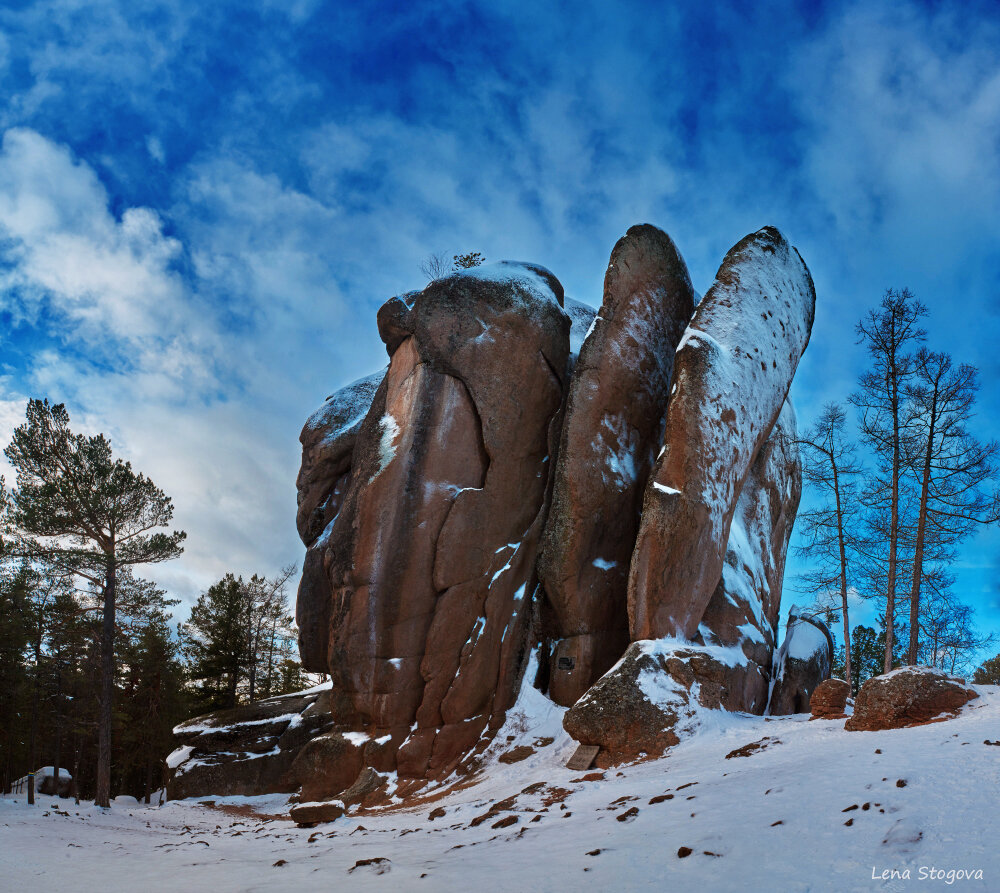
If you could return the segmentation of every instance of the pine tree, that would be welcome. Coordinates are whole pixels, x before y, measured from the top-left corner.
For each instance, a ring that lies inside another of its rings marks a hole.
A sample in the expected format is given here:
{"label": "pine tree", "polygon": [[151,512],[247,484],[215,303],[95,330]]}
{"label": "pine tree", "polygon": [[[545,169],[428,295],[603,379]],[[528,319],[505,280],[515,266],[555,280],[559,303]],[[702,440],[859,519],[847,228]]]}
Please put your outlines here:
{"label": "pine tree", "polygon": [[981,685],[995,685],[1000,686],[1000,654],[986,661],[975,671],[973,678],[973,683]]}
{"label": "pine tree", "polygon": [[98,729],[96,804],[107,808],[110,804],[111,762],[114,683],[117,580],[121,569],[136,565],[167,560],[180,554],[184,532],[163,533],[154,531],[169,524],[173,511],[170,499],[146,477],[133,471],[130,464],[112,456],[111,445],[103,435],[89,437],[71,432],[68,413],[62,404],[50,405],[47,400],[29,400],[25,423],[18,427],[5,453],[18,477],[4,514],[5,539],[16,554],[44,561],[59,571],[78,575],[100,588],[103,607],[101,634],[101,694]]}
{"label": "pine tree", "polygon": [[249,661],[250,651],[245,625],[247,612],[242,578],[238,579],[230,573],[199,596],[188,621],[183,627],[192,678],[202,683],[199,696],[203,709],[231,708],[237,705],[238,688]]}
{"label": "pine tree", "polygon": [[484,264],[485,258],[479,251],[454,256],[453,261],[453,270],[469,269]]}

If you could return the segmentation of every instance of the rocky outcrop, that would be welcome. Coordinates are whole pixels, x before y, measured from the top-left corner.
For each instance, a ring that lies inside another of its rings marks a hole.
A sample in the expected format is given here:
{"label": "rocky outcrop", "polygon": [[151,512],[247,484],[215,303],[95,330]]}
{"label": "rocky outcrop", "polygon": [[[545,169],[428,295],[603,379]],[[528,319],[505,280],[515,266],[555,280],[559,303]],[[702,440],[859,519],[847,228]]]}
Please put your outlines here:
{"label": "rocky outcrop", "polygon": [[317,689],[261,701],[251,705],[217,712],[192,719],[176,727],[174,734],[178,747],[166,760],[172,775],[167,784],[168,796],[173,799],[210,795],[220,796],[294,792],[307,779],[293,770],[296,758],[307,743],[326,732],[332,725],[327,699],[328,691]]}
{"label": "rocky outcrop", "polygon": [[909,666],[867,680],[861,687],[855,700],[854,713],[846,722],[845,729],[855,731],[873,731],[904,728],[952,718],[968,702],[978,697],[977,693],[965,683],[964,679],[953,677],[933,667]]}
{"label": "rocky outcrop", "polygon": [[699,641],[709,644],[740,647],[748,661],[733,668],[728,681],[731,709],[761,714],[767,705],[786,555],[802,487],[801,465],[798,452],[795,413],[787,400],[768,439],[759,452],[743,486],[730,529],[722,575],[699,625]]}
{"label": "rocky outcrop", "polygon": [[850,694],[850,685],[845,680],[834,678],[829,678],[820,683],[813,692],[810,699],[810,711],[813,719],[836,719],[845,718],[848,698]]}
{"label": "rocky outcrop", "polygon": [[784,715],[809,712],[811,695],[823,681],[830,677],[833,652],[832,636],[824,623],[817,618],[798,614],[797,609],[793,606],[790,611],[784,639],[774,659],[773,679],[767,713],[771,715]]}
{"label": "rocky outcrop", "polygon": [[329,640],[330,590],[323,571],[323,533],[337,516],[350,479],[352,456],[358,432],[386,371],[386,369],[356,381],[327,398],[323,406],[308,419],[301,432],[302,460],[297,481],[298,499],[297,526],[300,537],[307,548],[304,578],[308,583],[299,590],[296,607],[300,654],[305,670],[325,673]]}
{"label": "rocky outcrop", "polygon": [[555,476],[552,506],[546,526],[539,574],[559,625],[550,678],[550,696],[558,703],[569,706],[622,655],[629,641],[626,603],[628,570],[635,542],[644,487],[661,440],[674,353],[693,310],[694,293],[686,266],[670,237],[654,226],[632,226],[613,250],[605,278],[603,303],[579,354],[570,384]]}
{"label": "rocky outcrop", "polygon": [[302,584],[309,592],[329,587],[331,608],[327,660],[334,688],[331,704],[338,727],[370,734],[364,763],[418,777],[448,772],[488,727],[497,727],[514,698],[525,658],[536,554],[544,516],[568,360],[570,320],[562,308],[562,287],[543,267],[496,263],[434,281],[421,292],[390,300],[379,312],[379,330],[392,361],[357,435],[347,490],[322,546],[322,561],[306,567]]}
{"label": "rocky outcrop", "polygon": [[[747,236],[728,253],[714,284],[690,320],[694,295],[683,261],[669,237],[652,226],[631,228],[613,251],[600,312],[566,299],[556,278],[541,266],[507,263],[464,270],[384,303],[377,324],[390,358],[389,368],[334,395],[303,429],[298,524],[307,551],[297,606],[303,664],[332,676],[328,722],[263,782],[301,785],[303,815],[337,813],[349,791],[397,772],[405,795],[424,780],[445,776],[488,745],[515,699],[530,647],[540,646],[538,672],[531,681],[570,708],[564,725],[580,742],[600,745],[606,761],[658,754],[689,731],[705,709],[764,711],[771,686],[771,709],[804,709],[817,683],[829,673],[829,645],[800,656],[809,634],[796,631],[774,657],[785,553],[801,490],[794,415],[785,397],[811,329],[815,296],[810,276],[794,248],[772,227]],[[199,771],[212,760],[198,758],[180,776]],[[283,747],[259,752],[276,760]]]}
{"label": "rocky outcrop", "polygon": [[675,636],[693,638],[719,581],[731,523],[743,485],[780,412],[800,358],[808,342],[814,314],[815,293],[810,274],[796,251],[775,228],[767,227],[741,240],[726,256],[713,285],[697,309],[675,355],[673,392],[667,412],[663,450],[652,472],[645,492],[640,528],[629,577],[628,604],[631,635],[634,640]]}

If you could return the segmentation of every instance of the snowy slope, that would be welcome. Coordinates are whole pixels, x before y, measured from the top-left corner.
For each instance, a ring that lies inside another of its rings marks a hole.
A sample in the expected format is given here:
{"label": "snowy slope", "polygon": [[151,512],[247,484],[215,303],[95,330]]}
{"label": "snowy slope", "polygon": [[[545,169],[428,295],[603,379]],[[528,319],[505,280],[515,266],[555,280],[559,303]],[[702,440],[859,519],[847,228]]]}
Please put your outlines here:
{"label": "snowy slope", "polygon": [[[803,716],[773,718],[719,714],[716,724],[677,746],[665,759],[608,771],[593,781],[563,767],[574,746],[560,729],[561,712],[538,694],[526,694],[507,722],[512,742],[501,735],[492,750],[538,741],[534,754],[514,765],[491,764],[479,783],[414,806],[345,817],[333,824],[301,830],[286,819],[259,817],[251,810],[277,814],[284,810],[284,797],[220,799],[213,808],[187,800],[149,809],[116,805],[107,813],[44,796],[35,807],[0,799],[0,873],[3,889],[124,891],[343,890],[521,890],[822,891],[948,889],[946,880],[918,882],[920,868],[981,870],[983,879],[953,882],[961,890],[1000,890],[1000,849],[996,844],[996,806],[1000,785],[1000,748],[983,742],[1000,742],[1000,687],[979,687],[980,695],[953,721],[887,732],[845,732],[842,721],[809,721]],[[910,870],[912,881],[872,879],[872,871]],[[727,759],[729,753],[761,740],[763,745]],[[677,856],[681,846],[693,850],[685,859]],[[496,814],[472,827],[493,806]]]}

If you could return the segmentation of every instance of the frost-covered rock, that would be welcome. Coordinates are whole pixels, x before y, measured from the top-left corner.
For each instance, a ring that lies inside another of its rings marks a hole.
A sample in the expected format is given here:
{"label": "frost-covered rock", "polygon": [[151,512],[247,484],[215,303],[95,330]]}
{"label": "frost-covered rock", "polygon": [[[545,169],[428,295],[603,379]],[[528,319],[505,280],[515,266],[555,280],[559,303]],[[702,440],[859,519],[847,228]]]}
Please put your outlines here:
{"label": "frost-covered rock", "polygon": [[331,638],[327,652],[334,688],[331,704],[338,727],[365,734],[382,745],[365,749],[365,763],[416,777],[447,772],[491,724],[498,726],[513,699],[523,666],[537,547],[544,515],[569,353],[570,319],[563,309],[563,289],[551,273],[535,265],[501,263],[457,273],[385,304],[378,313],[379,330],[392,362],[357,433],[350,478],[337,516],[305,569],[302,586],[306,592],[329,592]]}
{"label": "frost-covered rock", "polygon": [[847,730],[873,731],[904,728],[953,718],[966,703],[978,697],[978,693],[966,684],[964,679],[953,677],[936,668],[923,666],[907,666],[867,680],[861,687],[855,700],[854,712],[844,725]]}
{"label": "frost-covered rock", "polygon": [[730,529],[722,575],[699,626],[700,640],[706,643],[741,647],[748,659],[747,663],[734,671],[728,686],[730,699],[725,708],[761,714],[767,705],[787,549],[801,494],[801,466],[798,453],[795,414],[787,400],[770,435],[760,450],[742,489]]}
{"label": "frost-covered rock", "polygon": [[644,486],[661,441],[674,353],[694,308],[694,294],[686,265],[669,236],[649,224],[631,227],[614,247],[605,278],[603,303],[583,344],[570,383],[555,478],[552,505],[546,525],[539,574],[559,625],[549,684],[555,702],[569,706],[620,657],[629,641],[626,599],[629,563],[634,549]]}
{"label": "frost-covered rock", "polygon": [[719,711],[731,698],[728,687],[733,671],[746,663],[746,658],[738,647],[698,646],[672,639],[633,642],[618,663],[595,683],[564,715],[563,724],[566,731],[580,743],[600,746],[599,765],[608,765],[637,758],[658,756],[697,728],[708,711]]}
{"label": "frost-covered rock", "polygon": [[800,357],[808,342],[814,315],[815,292],[810,274],[797,251],[771,226],[742,239],[726,256],[713,285],[699,305],[677,351],[662,450],[646,486],[640,528],[629,578],[628,604],[631,634],[634,640],[674,635],[693,638],[720,578],[730,527],[744,482],[783,405]]}
{"label": "frost-covered rock", "polygon": [[792,605],[782,645],[775,655],[770,696],[767,712],[771,715],[784,715],[809,712],[811,695],[824,680],[830,677],[833,652],[833,639],[828,629],[820,618],[798,614],[797,609]]}
{"label": "frost-covered rock", "polygon": [[294,792],[303,782],[292,769],[296,757],[305,743],[328,730],[332,724],[327,698],[329,685],[302,692],[268,699],[251,705],[220,711],[191,719],[174,728],[177,749],[167,757],[166,764],[173,773],[166,787],[171,800],[210,795],[219,796]]}

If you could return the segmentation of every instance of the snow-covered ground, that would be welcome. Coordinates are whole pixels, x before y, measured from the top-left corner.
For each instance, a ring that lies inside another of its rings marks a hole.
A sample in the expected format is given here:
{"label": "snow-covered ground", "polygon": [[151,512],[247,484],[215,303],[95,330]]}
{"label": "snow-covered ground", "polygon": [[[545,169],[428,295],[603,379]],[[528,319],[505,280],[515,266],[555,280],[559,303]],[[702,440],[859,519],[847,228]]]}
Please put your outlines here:
{"label": "snow-covered ground", "polygon": [[[561,712],[539,699],[508,721],[515,740],[497,739],[496,751],[539,740],[533,755],[512,765],[492,763],[478,783],[405,808],[346,816],[332,824],[305,829],[275,815],[286,812],[285,797],[225,798],[211,806],[192,801],[170,802],[159,808],[120,803],[105,811],[44,796],[31,808],[21,798],[0,800],[0,890],[196,891],[335,890],[521,891],[632,890],[681,891],[826,891],[938,889],[1000,890],[1000,847],[997,842],[1000,795],[1000,687],[979,687],[981,695],[954,720],[911,729],[873,733],[844,731],[842,721],[807,721],[804,716],[772,718],[721,715],[661,760],[604,772],[600,779],[564,768],[574,744],[560,731]],[[979,879],[929,878],[932,871],[981,871]],[[725,757],[746,745],[763,741],[744,756]],[[892,870],[911,879],[881,877]]]}

